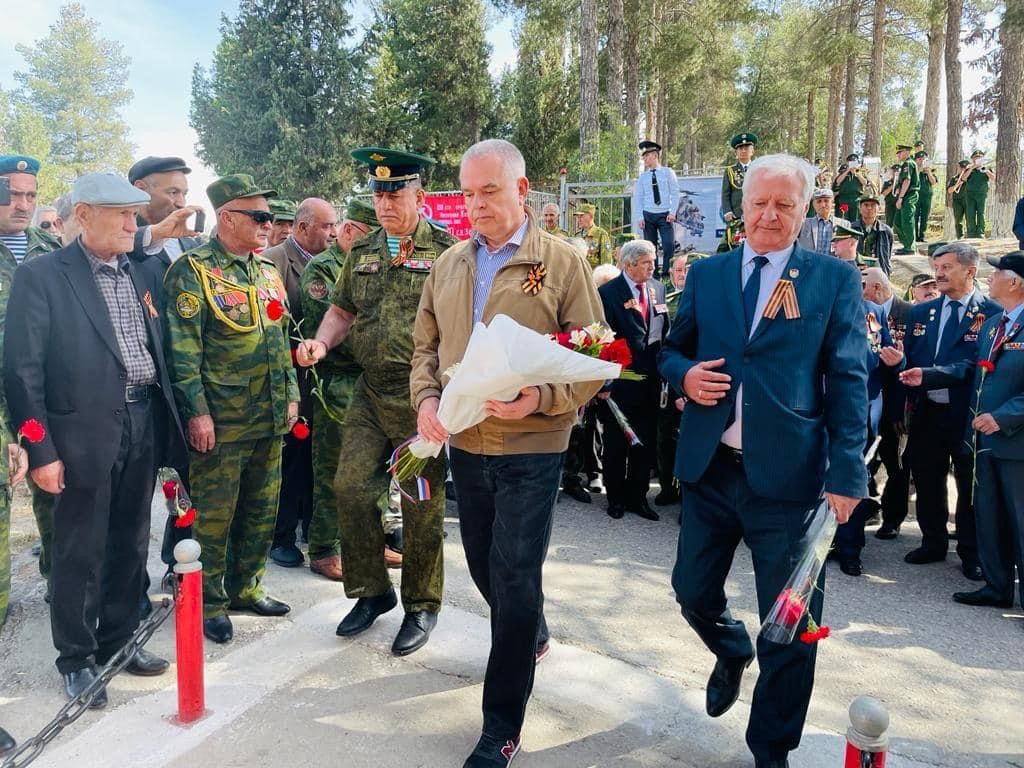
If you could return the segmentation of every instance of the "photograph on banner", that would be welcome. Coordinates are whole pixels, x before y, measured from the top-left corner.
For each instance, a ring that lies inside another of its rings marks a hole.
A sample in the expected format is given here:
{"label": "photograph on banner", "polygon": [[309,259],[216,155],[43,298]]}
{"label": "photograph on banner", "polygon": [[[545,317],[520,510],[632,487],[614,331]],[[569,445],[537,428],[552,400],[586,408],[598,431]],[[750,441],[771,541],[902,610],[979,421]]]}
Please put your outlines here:
{"label": "photograph on banner", "polygon": [[[679,178],[679,198],[675,215],[674,232],[676,241],[684,252],[695,251],[706,253],[714,253],[721,239],[726,225],[720,211],[721,176],[688,176]],[[634,233],[639,237],[643,237],[643,232],[634,225]]]}

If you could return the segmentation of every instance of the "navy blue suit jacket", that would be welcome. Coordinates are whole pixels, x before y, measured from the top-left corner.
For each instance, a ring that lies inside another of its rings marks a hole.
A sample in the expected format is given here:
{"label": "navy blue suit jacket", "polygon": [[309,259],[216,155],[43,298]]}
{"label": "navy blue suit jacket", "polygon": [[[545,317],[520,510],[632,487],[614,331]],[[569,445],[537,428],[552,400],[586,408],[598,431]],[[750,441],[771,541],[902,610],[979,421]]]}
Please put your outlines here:
{"label": "navy blue suit jacket", "polygon": [[635,299],[632,287],[623,274],[601,286],[598,292],[602,302],[606,321],[618,338],[624,338],[628,343],[633,359],[631,369],[644,375],[657,377],[660,346],[668,330],[669,317],[665,296],[665,284],[653,279],[647,283],[649,299],[649,326],[645,324],[638,310],[625,306]]}
{"label": "navy blue suit jacket", "polygon": [[705,472],[725,430],[739,384],[743,383],[743,464],[749,484],[757,494],[774,499],[803,502],[819,498],[823,490],[850,497],[864,498],[867,481],[863,455],[868,420],[865,323],[859,274],[853,265],[796,246],[781,276],[793,282],[801,317],[788,320],[781,309],[774,319],[762,318],[751,338],[747,338],[741,292],[742,248],[697,262],[691,267],[672,328],[663,348],[660,367],[663,377],[680,389],[686,373],[699,362],[723,358],[727,361],[720,370],[732,376],[730,393],[711,408],[689,403],[682,414],[675,473],[684,482],[696,483]]}
{"label": "navy blue suit jacket", "polygon": [[[868,373],[867,390],[869,401],[873,401],[882,391],[882,380],[881,369],[885,367],[880,361],[880,354],[881,348],[893,346],[887,318],[882,306],[863,299],[863,310],[865,314],[866,333],[868,337],[866,359],[866,364]],[[867,315],[873,316],[877,325],[877,330],[873,329]]]}
{"label": "navy blue suit jacket", "polygon": [[1012,230],[1019,242],[1020,249],[1024,250],[1024,196],[1016,204],[1014,221]]}

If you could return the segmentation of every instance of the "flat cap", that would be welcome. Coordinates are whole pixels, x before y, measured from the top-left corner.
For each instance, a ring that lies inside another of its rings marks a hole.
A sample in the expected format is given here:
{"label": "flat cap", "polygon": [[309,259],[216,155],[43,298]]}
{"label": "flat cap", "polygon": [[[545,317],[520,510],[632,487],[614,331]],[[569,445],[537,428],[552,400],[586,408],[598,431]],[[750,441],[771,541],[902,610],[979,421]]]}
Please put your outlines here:
{"label": "flat cap", "polygon": [[662,146],[655,141],[646,140],[639,142],[638,147],[642,155],[646,155],[648,153],[653,151],[658,152],[662,151]]}
{"label": "flat cap", "polygon": [[996,269],[1011,271],[1024,278],[1024,251],[1017,250],[1007,253],[1001,257],[990,255],[986,257],[986,261]]}
{"label": "flat cap", "polygon": [[268,206],[274,222],[283,221],[294,221],[297,213],[297,203],[291,200],[279,199],[273,199],[268,202]]}
{"label": "flat cap", "polygon": [[743,146],[755,146],[758,142],[758,138],[756,134],[749,132],[744,132],[733,136],[730,141],[730,145],[733,149],[737,149]]}
{"label": "flat cap", "polygon": [[14,173],[24,173],[33,175],[37,175],[40,167],[40,162],[32,157],[21,155],[0,155],[0,175],[4,175]]}
{"label": "flat cap", "polygon": [[577,205],[575,210],[572,215],[577,216],[588,213],[592,215],[596,214],[596,206],[592,204],[582,203]]}
{"label": "flat cap", "polygon": [[426,168],[432,166],[437,162],[432,158],[427,156],[401,150],[381,147],[360,147],[351,151],[351,156],[357,161],[366,165],[369,173],[369,188],[374,191],[396,191],[405,187],[409,182],[420,179]]}
{"label": "flat cap", "polygon": [[351,199],[347,205],[345,210],[344,219],[366,224],[372,227],[376,227],[380,226],[373,206],[357,199]]}
{"label": "flat cap", "polygon": [[182,158],[176,157],[164,157],[148,156],[134,163],[128,171],[128,181],[133,184],[137,181],[155,173],[162,173],[174,171],[179,171],[185,174],[191,173],[191,169],[187,166]]}
{"label": "flat cap", "polygon": [[268,189],[263,189],[258,186],[251,175],[245,174],[231,174],[220,178],[211,183],[206,189],[207,195],[214,209],[218,209],[232,200],[249,197],[262,196],[269,199],[277,196],[276,190]]}
{"label": "flat cap", "polygon": [[74,182],[71,193],[71,204],[85,203],[92,206],[119,208],[141,206],[148,204],[150,200],[150,195],[129,183],[125,178],[110,172],[95,172],[82,175]]}
{"label": "flat cap", "polygon": [[912,288],[933,283],[937,283],[935,277],[931,275],[923,273],[918,273],[913,276],[910,284]]}
{"label": "flat cap", "polygon": [[827,198],[834,198],[834,194],[831,189],[822,187],[814,190],[812,194],[812,200],[822,199]]}

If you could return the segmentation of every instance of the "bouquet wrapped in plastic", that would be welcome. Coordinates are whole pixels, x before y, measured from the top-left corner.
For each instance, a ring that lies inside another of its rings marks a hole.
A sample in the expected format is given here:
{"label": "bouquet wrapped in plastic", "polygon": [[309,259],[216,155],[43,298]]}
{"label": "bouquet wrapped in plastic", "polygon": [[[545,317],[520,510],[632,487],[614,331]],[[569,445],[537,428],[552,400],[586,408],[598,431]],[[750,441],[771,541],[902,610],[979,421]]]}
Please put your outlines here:
{"label": "bouquet wrapped in plastic", "polygon": [[[791,643],[809,607],[818,579],[837,529],[837,522],[834,514],[828,507],[827,502],[823,500],[817,510],[815,518],[808,533],[809,544],[780,593],[760,629],[760,636],[772,642],[783,644]],[[819,627],[809,618],[807,632],[802,633],[801,640],[805,642],[814,642],[828,636],[828,627]]]}
{"label": "bouquet wrapped in plastic", "polygon": [[174,468],[162,467],[158,471],[158,480],[161,484],[162,491],[164,496],[168,514],[174,518],[174,526],[180,528],[187,528],[195,521],[196,511],[178,473]]}

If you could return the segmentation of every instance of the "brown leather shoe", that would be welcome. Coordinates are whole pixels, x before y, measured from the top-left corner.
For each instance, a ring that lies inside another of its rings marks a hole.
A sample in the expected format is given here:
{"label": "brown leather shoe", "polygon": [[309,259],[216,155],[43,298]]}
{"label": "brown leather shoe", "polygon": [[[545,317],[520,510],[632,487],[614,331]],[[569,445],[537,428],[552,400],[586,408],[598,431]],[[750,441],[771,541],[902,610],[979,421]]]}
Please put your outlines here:
{"label": "brown leather shoe", "polygon": [[385,545],[384,552],[385,565],[389,568],[397,569],[402,567],[403,558],[401,554],[395,551],[389,547]]}
{"label": "brown leather shoe", "polygon": [[319,559],[310,560],[310,568],[311,572],[322,575],[328,579],[335,581],[343,581],[343,570],[340,556],[336,554]]}

